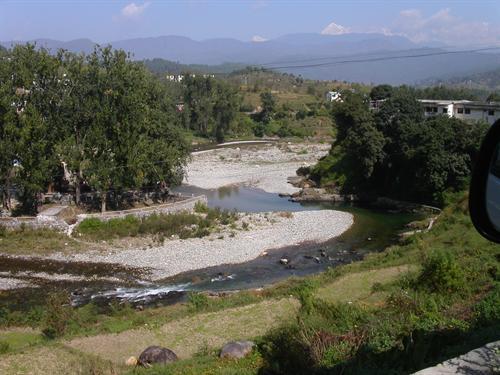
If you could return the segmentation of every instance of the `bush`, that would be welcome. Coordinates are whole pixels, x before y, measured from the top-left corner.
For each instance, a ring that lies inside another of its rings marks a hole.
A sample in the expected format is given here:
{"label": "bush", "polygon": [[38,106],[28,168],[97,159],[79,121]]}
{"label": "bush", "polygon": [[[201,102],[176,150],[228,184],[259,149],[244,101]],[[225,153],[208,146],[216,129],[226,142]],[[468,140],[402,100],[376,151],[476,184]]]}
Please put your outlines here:
{"label": "bush", "polygon": [[420,275],[417,280],[418,286],[423,287],[432,292],[437,292],[441,293],[462,291],[466,290],[466,281],[463,269],[460,267],[452,253],[448,251],[438,250],[434,250],[427,259],[423,262],[423,268]]}
{"label": "bush", "polygon": [[206,204],[199,201],[195,203],[194,208],[194,212],[199,213],[207,213],[208,211],[208,207]]}
{"label": "bush", "polygon": [[1,341],[0,342],[0,354],[4,354],[8,352],[10,350],[10,346],[9,343]]}
{"label": "bush", "polygon": [[188,303],[192,311],[202,311],[208,308],[209,304],[209,300],[206,294],[194,292],[190,292],[188,295]]}
{"label": "bush", "polygon": [[62,336],[65,332],[73,314],[73,310],[69,303],[69,295],[65,292],[56,292],[48,296],[45,309],[46,312],[43,324],[42,332],[47,338],[52,339]]}
{"label": "bush", "polygon": [[475,313],[479,322],[485,324],[491,324],[500,322],[500,283],[495,283],[493,288],[483,300],[476,305],[475,309]]}

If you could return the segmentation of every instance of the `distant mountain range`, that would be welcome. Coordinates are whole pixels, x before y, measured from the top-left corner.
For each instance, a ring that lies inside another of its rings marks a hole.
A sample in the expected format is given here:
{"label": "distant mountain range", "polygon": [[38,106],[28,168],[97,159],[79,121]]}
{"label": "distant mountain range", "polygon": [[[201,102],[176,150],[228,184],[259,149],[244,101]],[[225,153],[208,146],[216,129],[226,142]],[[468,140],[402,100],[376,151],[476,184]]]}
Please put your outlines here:
{"label": "distant mountain range", "polygon": [[[212,39],[197,41],[181,36],[167,36],[131,39],[104,43],[131,53],[134,59],[139,60],[160,58],[185,64],[216,65],[230,63],[236,66],[247,65],[262,65],[269,68],[286,66],[279,71],[299,74],[310,79],[333,79],[350,81],[399,84],[404,83],[412,83],[432,78],[441,78],[475,73],[494,69],[500,66],[500,54],[471,52],[454,55],[445,55],[378,61],[356,62],[325,65],[320,64],[349,60],[362,60],[390,56],[414,55],[444,51],[436,47],[431,48],[417,44],[401,36],[377,34],[358,34],[353,33],[340,35],[302,34],[292,34],[262,42],[246,42],[233,39]],[[66,42],[48,39],[39,39],[31,41],[54,52],[61,48],[71,51],[90,53],[97,43],[87,39],[79,39]],[[0,42],[5,47],[24,42]]]}

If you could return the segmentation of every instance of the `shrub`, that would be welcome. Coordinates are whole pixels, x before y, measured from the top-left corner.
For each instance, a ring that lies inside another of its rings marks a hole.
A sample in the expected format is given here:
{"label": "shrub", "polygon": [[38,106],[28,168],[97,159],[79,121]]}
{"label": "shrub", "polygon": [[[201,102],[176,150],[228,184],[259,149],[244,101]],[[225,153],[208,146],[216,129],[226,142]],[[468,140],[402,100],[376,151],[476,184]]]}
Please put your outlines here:
{"label": "shrub", "polygon": [[4,354],[8,352],[10,350],[10,346],[9,343],[1,341],[0,342],[0,354]]}
{"label": "shrub", "polygon": [[7,233],[7,228],[5,226],[1,225],[0,226],[0,237],[5,237]]}
{"label": "shrub", "polygon": [[455,258],[449,251],[435,250],[430,255],[424,262],[421,273],[417,280],[418,285],[427,289],[432,292],[454,292],[466,289],[466,285],[464,272],[455,259]]}
{"label": "shrub", "polygon": [[489,324],[496,323],[500,322],[500,283],[495,283],[493,288],[484,299],[477,304],[475,308],[475,313],[479,322],[485,324]]}
{"label": "shrub", "polygon": [[208,211],[208,207],[206,204],[199,201],[195,203],[194,208],[194,212],[199,213],[207,213]]}
{"label": "shrub", "polygon": [[65,292],[56,292],[48,296],[45,309],[46,312],[42,332],[47,338],[52,339],[62,336],[66,331],[68,324],[72,317],[73,313],[72,307],[69,304],[69,295]]}
{"label": "shrub", "polygon": [[190,292],[188,295],[188,303],[190,307],[191,310],[196,311],[202,311],[206,309],[209,305],[209,300],[206,294],[194,292]]}

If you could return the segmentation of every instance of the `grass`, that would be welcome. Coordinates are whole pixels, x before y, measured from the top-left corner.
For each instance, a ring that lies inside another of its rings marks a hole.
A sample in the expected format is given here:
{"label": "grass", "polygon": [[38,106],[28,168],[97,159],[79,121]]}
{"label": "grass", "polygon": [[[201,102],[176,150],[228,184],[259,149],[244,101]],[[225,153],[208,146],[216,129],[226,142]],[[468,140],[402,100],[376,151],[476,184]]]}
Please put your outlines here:
{"label": "grass", "polygon": [[130,215],[123,218],[116,218],[105,221],[100,220],[96,218],[89,218],[82,221],[74,231],[74,235],[82,239],[92,241],[98,241],[129,237],[135,237],[151,235],[158,236],[159,242],[163,242],[165,237],[178,236],[182,239],[207,236],[212,232],[218,229],[222,226],[230,225],[236,221],[238,217],[236,213],[216,208],[209,208],[203,205],[197,204],[193,213],[187,211],[167,214],[156,214],[141,218]]}
{"label": "grass", "polygon": [[418,268],[414,265],[410,266],[406,265],[396,266],[347,274],[328,284],[316,290],[314,295],[318,298],[330,303],[343,303],[356,302],[367,305],[375,305],[385,300],[390,292],[391,284],[403,275],[411,270],[414,271]]}
{"label": "grass", "polygon": [[295,315],[298,309],[298,302],[292,298],[277,300],[268,300],[244,306],[225,309],[223,314],[216,312],[203,313],[175,320],[157,327],[143,326],[137,329],[125,331],[119,334],[107,334],[73,339],[65,344],[81,352],[95,355],[115,363],[123,363],[130,355],[138,356],[143,349],[152,344],[164,346],[170,348],[182,359],[190,358],[200,351],[215,351],[230,340],[243,339],[251,339],[262,336],[271,328],[279,325],[282,319],[290,319]]}
{"label": "grass", "polygon": [[[410,237],[406,243],[388,248],[384,252],[370,255],[363,261],[329,271],[320,275],[296,282],[296,289],[302,305],[297,322],[286,323],[263,339],[266,343],[261,352],[265,361],[264,371],[292,374],[309,373],[355,374],[360,373],[408,373],[460,354],[491,341],[497,340],[500,327],[499,247],[483,239],[473,228],[467,213],[467,197],[462,195],[444,211],[431,231]],[[361,302],[376,294],[375,303],[369,306]],[[409,267],[408,272],[398,272],[403,267]]]}
{"label": "grass", "polygon": [[63,344],[53,343],[42,347],[36,347],[20,352],[0,356],[0,373],[5,374],[49,374],[53,375],[82,374],[93,374],[112,375],[123,372],[125,370],[124,366],[110,363],[94,356],[90,356],[66,347]]}
{"label": "grass", "polygon": [[6,354],[4,353],[14,352],[25,349],[29,347],[36,346],[45,343],[45,341],[41,333],[41,332],[27,328],[14,328],[16,329],[2,330],[0,332],[0,354]]}
{"label": "grass", "polygon": [[57,252],[61,252],[65,253],[79,251],[83,249],[81,244],[73,240],[64,234],[50,229],[38,229],[23,228],[15,230],[8,230],[0,231],[0,253],[12,255],[49,255]]}
{"label": "grass", "polygon": [[128,372],[131,374],[166,375],[197,375],[201,374],[208,375],[248,375],[257,374],[263,363],[262,358],[256,350],[252,354],[245,358],[238,360],[219,359],[216,354],[208,355],[201,355],[187,360],[183,360],[166,366],[157,366],[150,369],[135,369]]}
{"label": "grass", "polygon": [[[63,337],[72,348],[61,351],[61,340],[26,348],[32,357],[33,367],[53,358],[44,351],[47,345],[65,358],[71,353],[81,353],[86,362],[105,372],[111,362],[118,368],[129,355],[137,355],[146,346],[154,344],[166,345],[177,350],[182,360],[169,366],[137,371],[146,374],[253,374],[271,372],[278,374],[299,374],[303,373],[384,374],[409,373],[498,339],[500,328],[500,248],[485,240],[476,233],[467,215],[466,197],[462,196],[443,212],[430,232],[417,234],[382,252],[370,254],[362,261],[329,270],[321,274],[304,278],[292,278],[259,292],[241,292],[218,298],[195,294],[190,295],[187,304],[137,311],[127,308],[116,308],[104,314],[92,315],[92,309],[77,309]],[[241,361],[225,361],[217,358],[217,351],[226,340],[256,337],[259,345],[255,353]],[[13,352],[1,356],[0,373],[12,360]],[[68,358],[69,365],[81,366]],[[120,367],[118,371],[132,371]]]}

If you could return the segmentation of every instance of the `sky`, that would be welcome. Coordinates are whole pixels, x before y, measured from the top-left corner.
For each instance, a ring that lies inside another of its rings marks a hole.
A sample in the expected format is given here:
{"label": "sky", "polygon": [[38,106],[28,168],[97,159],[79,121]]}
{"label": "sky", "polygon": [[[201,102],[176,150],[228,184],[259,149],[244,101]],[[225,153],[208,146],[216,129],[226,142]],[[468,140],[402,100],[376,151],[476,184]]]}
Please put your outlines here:
{"label": "sky", "polygon": [[273,0],[127,0],[0,0],[0,41],[23,40],[47,38],[67,41],[80,38],[87,38],[99,43],[141,37],[149,37],[167,35],[182,35],[197,40],[216,38],[233,38],[245,41],[259,42],[293,33],[313,33],[336,34],[356,32],[376,32],[391,35],[401,35],[420,43],[437,41],[452,45],[500,45],[500,0],[461,0],[449,1],[427,0],[414,1],[392,0],[381,1],[373,0]]}

